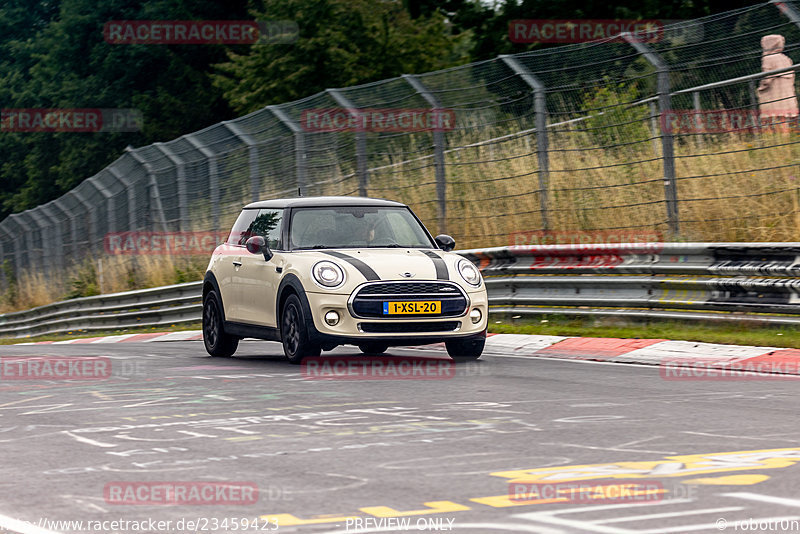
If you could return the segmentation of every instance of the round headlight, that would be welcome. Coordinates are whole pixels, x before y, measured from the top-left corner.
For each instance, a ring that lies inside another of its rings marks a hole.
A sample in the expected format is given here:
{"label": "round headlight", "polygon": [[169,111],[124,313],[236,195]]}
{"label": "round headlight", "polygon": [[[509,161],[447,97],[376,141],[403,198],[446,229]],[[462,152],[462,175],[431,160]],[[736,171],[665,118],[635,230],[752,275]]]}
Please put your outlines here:
{"label": "round headlight", "polygon": [[330,261],[319,261],[312,269],[312,274],[315,281],[319,284],[327,288],[334,288],[339,286],[345,281],[345,275],[343,270],[336,264]]}
{"label": "round headlight", "polygon": [[458,264],[458,270],[464,280],[469,284],[473,286],[480,286],[481,280],[481,276],[479,271],[472,262],[465,259],[461,259]]}

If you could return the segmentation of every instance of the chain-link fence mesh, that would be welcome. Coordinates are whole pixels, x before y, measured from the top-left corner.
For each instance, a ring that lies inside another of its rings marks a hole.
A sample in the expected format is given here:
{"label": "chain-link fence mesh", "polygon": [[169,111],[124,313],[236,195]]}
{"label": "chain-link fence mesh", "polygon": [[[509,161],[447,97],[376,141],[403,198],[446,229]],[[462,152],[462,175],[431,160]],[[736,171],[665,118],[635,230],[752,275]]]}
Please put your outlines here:
{"label": "chain-link fence mesh", "polygon": [[[7,218],[0,225],[0,284],[7,289],[10,278],[33,271],[56,277],[88,258],[95,260],[106,254],[108,234],[131,231],[174,232],[226,232],[244,204],[253,200],[302,195],[364,195],[395,199],[410,205],[432,231],[452,234],[461,248],[531,242],[531,235],[557,234],[604,231],[690,241],[797,241],[800,224],[800,176],[796,111],[773,117],[768,128],[758,116],[760,88],[768,78],[762,75],[762,37],[778,33],[785,38],[784,54],[800,61],[800,9],[790,2],[761,4],[697,20],[669,25],[654,38],[632,35],[507,56],[441,71],[331,90],[298,101],[267,108],[171,141],[127,151],[116,161],[57,200]],[[358,117],[357,110],[372,117],[369,126],[331,131],[308,119],[335,110]],[[440,119],[421,127],[389,124],[387,116],[409,110]],[[708,123],[720,109],[732,112],[713,119],[747,121],[756,116],[756,124],[724,128]]]}

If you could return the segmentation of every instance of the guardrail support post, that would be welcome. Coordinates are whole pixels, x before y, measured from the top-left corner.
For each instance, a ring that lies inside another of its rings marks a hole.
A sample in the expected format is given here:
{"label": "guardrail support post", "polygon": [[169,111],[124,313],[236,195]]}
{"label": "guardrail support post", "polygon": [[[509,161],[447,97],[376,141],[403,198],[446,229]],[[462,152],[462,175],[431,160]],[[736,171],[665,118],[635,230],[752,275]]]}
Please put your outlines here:
{"label": "guardrail support post", "polygon": [[[366,133],[362,128],[358,128],[355,133],[356,149],[356,171],[359,182],[359,196],[366,197],[369,182],[367,156],[367,142]],[[338,105],[344,108],[359,122],[358,108],[338,89],[327,89],[326,91]]]}
{"label": "guardrail support post", "polygon": [[[443,129],[434,129],[433,134],[435,171],[438,205],[438,219],[439,233],[447,233],[446,185],[446,165],[444,153],[446,145],[445,135]],[[414,89],[431,107],[436,114],[442,107],[437,97],[414,75],[403,74],[402,76]]]}
{"label": "guardrail support post", "polygon": [[295,142],[295,151],[296,185],[300,196],[305,196],[307,192],[307,155],[305,139],[305,132],[297,122],[290,118],[285,111],[275,106],[266,106],[276,118],[292,131]]}
{"label": "guardrail support post", "polygon": [[548,197],[549,171],[549,139],[547,129],[548,114],[546,104],[546,90],[544,84],[513,56],[507,55],[502,55],[498,57],[534,91],[534,106],[537,149],[537,155],[539,170],[538,174],[539,182],[540,205],[543,230],[550,230],[548,211],[549,202]]}
{"label": "guardrail support post", "polygon": [[[678,198],[675,177],[674,144],[673,136],[669,129],[661,128],[661,136],[663,167],[663,175],[667,213],[667,218],[670,231],[673,235],[678,235],[679,230]],[[640,38],[626,31],[620,36],[638,52],[656,69],[657,79],[657,92],[660,116],[664,117],[671,109],[670,83],[668,66],[658,54],[642,42]]]}
{"label": "guardrail support post", "polygon": [[163,143],[157,142],[153,145],[162,152],[176,167],[177,189],[179,218],[177,228],[178,231],[183,231],[188,222],[187,205],[187,198],[185,168],[185,162]]}
{"label": "guardrail support post", "polygon": [[248,150],[249,164],[251,201],[256,203],[260,198],[260,175],[258,151],[258,144],[253,137],[243,131],[238,124],[232,121],[223,121],[222,124],[241,141],[248,146]]}
{"label": "guardrail support post", "polygon": [[220,230],[220,202],[219,179],[216,154],[203,144],[191,134],[188,134],[183,137],[206,157],[208,161],[209,194],[211,206],[213,231],[217,234]]}

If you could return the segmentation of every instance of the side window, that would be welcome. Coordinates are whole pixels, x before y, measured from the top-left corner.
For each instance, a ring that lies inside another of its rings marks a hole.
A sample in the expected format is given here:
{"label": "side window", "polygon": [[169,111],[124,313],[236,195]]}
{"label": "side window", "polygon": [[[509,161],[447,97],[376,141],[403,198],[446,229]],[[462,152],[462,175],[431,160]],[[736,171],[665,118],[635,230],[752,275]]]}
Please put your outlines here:
{"label": "side window", "polygon": [[281,224],[283,213],[283,209],[260,209],[249,230],[251,235],[258,235],[266,238],[269,248],[275,250],[283,250],[281,238]]}
{"label": "side window", "polygon": [[281,235],[281,222],[283,214],[283,209],[245,209],[237,219],[229,236],[227,243],[230,245],[238,245],[243,246],[249,238],[256,235],[265,237],[270,248],[276,250],[282,250]]}
{"label": "side window", "polygon": [[247,240],[252,235],[248,232],[260,210],[252,209],[244,209],[237,219],[227,240],[227,244],[232,245],[244,245]]}

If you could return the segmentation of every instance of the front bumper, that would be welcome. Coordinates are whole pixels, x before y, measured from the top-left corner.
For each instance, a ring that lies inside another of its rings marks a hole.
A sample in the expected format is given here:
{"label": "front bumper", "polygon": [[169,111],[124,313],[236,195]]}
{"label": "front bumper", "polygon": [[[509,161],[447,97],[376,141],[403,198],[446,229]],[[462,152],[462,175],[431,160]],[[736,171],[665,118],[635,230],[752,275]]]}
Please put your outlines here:
{"label": "front bumper", "polygon": [[[431,343],[452,339],[485,335],[488,322],[488,301],[486,292],[483,288],[477,291],[467,292],[468,304],[465,314],[454,317],[429,317],[425,316],[382,318],[357,318],[352,315],[348,302],[350,295],[313,292],[306,293],[312,313],[315,335],[320,342],[340,344],[358,344],[367,341],[381,341],[397,345],[407,345]],[[341,319],[337,325],[331,326],[324,321],[324,315],[330,311],[336,311]],[[481,311],[481,320],[477,323],[472,323],[469,315],[474,308]]]}

